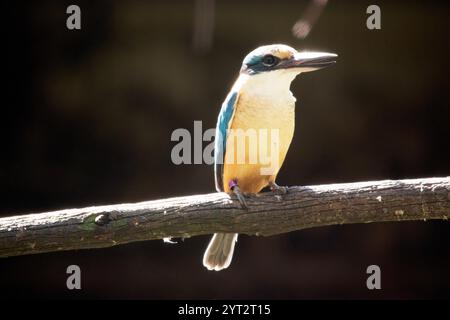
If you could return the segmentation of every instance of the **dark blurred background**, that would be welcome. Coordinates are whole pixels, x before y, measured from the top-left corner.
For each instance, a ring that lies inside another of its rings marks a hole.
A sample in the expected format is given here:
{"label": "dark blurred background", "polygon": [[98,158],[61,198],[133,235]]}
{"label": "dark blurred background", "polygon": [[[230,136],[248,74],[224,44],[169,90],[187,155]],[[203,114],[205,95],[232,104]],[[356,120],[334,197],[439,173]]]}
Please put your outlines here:
{"label": "dark blurred background", "polygon": [[[2,133],[0,214],[4,216],[92,205],[132,202],[214,191],[213,167],[208,165],[172,165],[170,157],[172,131],[177,128],[193,129],[193,120],[202,120],[204,129],[214,127],[221,103],[237,75],[243,56],[261,44],[283,43],[302,49],[329,51],[340,54],[338,63],[332,68],[298,77],[291,87],[297,101],[296,134],[277,182],[283,185],[302,185],[388,179],[448,176],[450,172],[450,151],[449,3],[418,1],[376,1],[381,8],[382,30],[369,31],[366,27],[368,1],[330,1],[305,40],[294,37],[292,28],[308,7],[308,1],[99,1],[75,1],[82,11],[82,30],[69,31],[66,27],[68,1],[17,1],[2,1]],[[174,245],[151,241],[104,249],[62,252],[0,259],[0,286],[3,297],[28,298],[310,298],[450,298],[450,224],[430,221],[324,227],[265,238],[241,236],[230,268],[222,272],[206,272],[200,261],[210,237],[194,237]],[[66,290],[66,266],[78,264],[82,271],[82,291]],[[382,290],[366,290],[366,267],[372,264],[380,265],[382,273]]]}

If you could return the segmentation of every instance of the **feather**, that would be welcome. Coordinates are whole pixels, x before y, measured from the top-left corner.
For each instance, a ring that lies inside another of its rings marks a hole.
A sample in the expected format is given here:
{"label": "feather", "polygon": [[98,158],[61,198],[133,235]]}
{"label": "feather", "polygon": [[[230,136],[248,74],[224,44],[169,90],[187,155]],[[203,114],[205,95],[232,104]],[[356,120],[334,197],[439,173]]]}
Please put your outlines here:
{"label": "feather", "polygon": [[223,181],[223,169],[224,161],[228,130],[229,130],[235,111],[238,98],[238,92],[234,91],[231,91],[226,98],[222,105],[218,118],[216,129],[215,143],[214,156],[215,168],[214,166],[215,174],[215,178],[216,190],[220,192],[224,190]]}

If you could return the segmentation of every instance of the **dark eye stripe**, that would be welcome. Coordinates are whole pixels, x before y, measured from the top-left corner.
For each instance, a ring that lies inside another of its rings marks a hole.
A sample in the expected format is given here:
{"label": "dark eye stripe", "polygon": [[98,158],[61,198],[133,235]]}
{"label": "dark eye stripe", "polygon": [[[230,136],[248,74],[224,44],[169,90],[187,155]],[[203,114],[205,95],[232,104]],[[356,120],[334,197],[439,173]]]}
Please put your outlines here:
{"label": "dark eye stripe", "polygon": [[279,59],[278,58],[274,56],[269,54],[270,55],[265,55],[262,60],[262,63],[265,65],[270,67],[276,65],[279,61]]}
{"label": "dark eye stripe", "polygon": [[277,65],[283,60],[278,57],[270,53],[265,55],[245,57],[241,70],[243,72],[251,75],[269,71],[276,70]]}

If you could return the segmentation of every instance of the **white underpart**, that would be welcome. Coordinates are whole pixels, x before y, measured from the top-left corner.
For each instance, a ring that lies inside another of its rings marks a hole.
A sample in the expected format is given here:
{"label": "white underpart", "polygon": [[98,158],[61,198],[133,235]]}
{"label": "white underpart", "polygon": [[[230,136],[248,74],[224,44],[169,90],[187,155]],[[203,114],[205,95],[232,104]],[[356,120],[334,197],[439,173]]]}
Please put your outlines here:
{"label": "white underpart", "polygon": [[247,94],[252,95],[260,99],[264,99],[264,98],[272,100],[277,98],[282,99],[289,99],[285,102],[291,103],[297,101],[290,90],[291,83],[300,72],[300,71],[293,69],[283,69],[281,70],[276,70],[268,72],[265,72],[253,75],[241,74],[235,84],[233,89],[237,91],[243,91]]}

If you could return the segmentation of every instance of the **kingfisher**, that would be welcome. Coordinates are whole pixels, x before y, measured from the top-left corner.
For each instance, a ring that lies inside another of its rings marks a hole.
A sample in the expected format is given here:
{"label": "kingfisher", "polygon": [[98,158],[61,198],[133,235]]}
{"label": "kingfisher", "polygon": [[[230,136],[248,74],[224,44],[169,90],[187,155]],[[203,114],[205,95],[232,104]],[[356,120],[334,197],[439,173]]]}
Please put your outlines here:
{"label": "kingfisher", "polygon": [[[215,185],[218,192],[224,192],[235,195],[242,208],[247,209],[245,197],[250,194],[258,194],[263,188],[268,187],[275,193],[282,194],[287,193],[287,188],[276,184],[276,177],[284,161],[294,133],[295,119],[295,98],[290,90],[291,83],[299,73],[317,70],[335,64],[337,55],[332,53],[299,51],[289,46],[281,44],[274,44],[259,47],[248,54],[244,59],[238,77],[222,105],[217,121],[215,141],[214,159]],[[231,262],[238,233],[215,233],[212,238],[203,256],[203,265],[209,270],[219,271],[228,267]],[[262,161],[261,152],[263,148],[267,152],[272,153],[269,159],[275,159],[272,169],[264,171],[268,166],[267,161]],[[264,131],[269,131],[277,133],[273,138],[270,133],[264,134],[258,134]],[[240,139],[236,132],[245,133],[244,139]],[[239,150],[243,151],[239,160]],[[275,152],[275,158],[271,157]]]}

